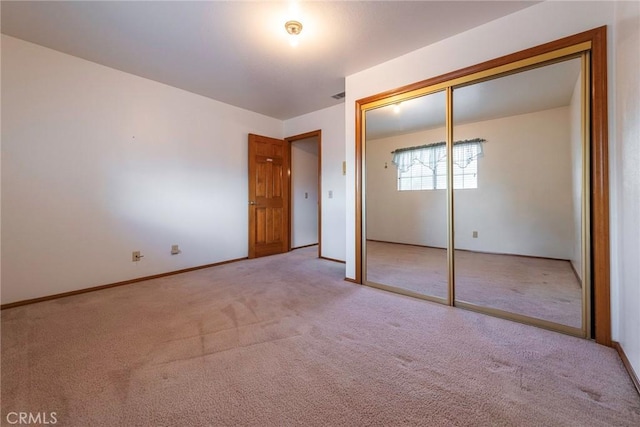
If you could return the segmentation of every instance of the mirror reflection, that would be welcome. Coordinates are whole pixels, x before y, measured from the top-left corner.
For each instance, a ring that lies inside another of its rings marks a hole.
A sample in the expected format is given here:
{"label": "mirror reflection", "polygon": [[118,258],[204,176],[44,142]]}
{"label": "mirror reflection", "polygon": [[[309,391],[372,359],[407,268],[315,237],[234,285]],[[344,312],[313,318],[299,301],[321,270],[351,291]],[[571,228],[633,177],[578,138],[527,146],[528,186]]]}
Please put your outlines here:
{"label": "mirror reflection", "polygon": [[481,148],[460,147],[460,159],[454,154],[454,196],[455,296],[456,304],[463,303],[548,321],[576,328],[582,328],[582,237],[583,145],[581,58],[570,60],[454,89],[453,94],[453,123],[454,141],[482,139]]}
{"label": "mirror reflection", "polygon": [[446,93],[441,91],[366,112],[365,123],[365,238],[365,284],[390,288],[406,293],[445,302],[448,295],[446,153],[445,139]]}
{"label": "mirror reflection", "polygon": [[[447,159],[446,93],[441,91],[366,111],[364,135],[364,279],[367,284],[447,303],[449,294],[449,266],[446,249],[452,244],[455,305],[556,328],[560,325],[567,331],[578,334],[585,328],[587,269],[582,259],[588,251],[582,240],[589,213],[584,211],[587,178],[583,168],[585,157],[582,58],[576,57],[535,68],[453,88],[452,109],[452,160]],[[453,212],[447,210],[448,166],[453,180]],[[448,215],[453,217],[454,242],[448,241]]]}

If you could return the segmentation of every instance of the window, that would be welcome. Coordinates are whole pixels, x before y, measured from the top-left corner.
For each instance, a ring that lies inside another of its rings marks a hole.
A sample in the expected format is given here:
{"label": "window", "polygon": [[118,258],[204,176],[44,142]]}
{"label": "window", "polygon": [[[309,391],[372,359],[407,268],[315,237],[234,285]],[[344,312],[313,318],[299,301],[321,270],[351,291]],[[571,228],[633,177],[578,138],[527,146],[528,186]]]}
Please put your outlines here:
{"label": "window", "polygon": [[[398,149],[393,152],[393,163],[397,166],[398,174],[398,191],[428,190],[445,189],[447,185],[447,153],[445,141],[422,146]],[[485,139],[472,139],[474,140],[455,141],[453,149],[453,173],[454,189],[473,189],[478,187],[477,175],[478,171],[478,159],[483,153],[482,144]]]}

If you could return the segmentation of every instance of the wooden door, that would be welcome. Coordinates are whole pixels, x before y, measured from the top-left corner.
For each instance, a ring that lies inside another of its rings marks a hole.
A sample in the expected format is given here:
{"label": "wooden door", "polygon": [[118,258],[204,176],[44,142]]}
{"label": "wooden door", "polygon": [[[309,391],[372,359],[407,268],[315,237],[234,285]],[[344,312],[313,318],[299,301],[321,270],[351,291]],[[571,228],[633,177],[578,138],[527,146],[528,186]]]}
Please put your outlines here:
{"label": "wooden door", "polygon": [[290,168],[289,151],[289,145],[285,141],[257,135],[249,134],[249,258],[253,258],[286,252],[289,250],[289,172]]}

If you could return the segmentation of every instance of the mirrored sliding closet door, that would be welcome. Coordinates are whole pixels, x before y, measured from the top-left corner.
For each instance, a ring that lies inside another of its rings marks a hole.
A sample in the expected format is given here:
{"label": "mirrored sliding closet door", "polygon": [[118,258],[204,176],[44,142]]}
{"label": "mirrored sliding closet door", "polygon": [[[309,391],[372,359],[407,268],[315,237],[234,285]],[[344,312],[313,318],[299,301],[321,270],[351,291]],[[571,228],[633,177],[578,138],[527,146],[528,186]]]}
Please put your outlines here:
{"label": "mirrored sliding closet door", "polygon": [[557,328],[578,333],[582,330],[585,298],[583,291],[583,207],[585,202],[583,93],[582,58],[578,57],[453,88],[453,164],[455,275],[455,305],[485,311],[544,326],[555,324]]}
{"label": "mirrored sliding closet door", "polygon": [[606,79],[601,28],[483,63],[356,102],[358,112],[356,154],[361,169],[356,172],[358,201],[355,206],[362,225],[356,227],[359,280],[370,286],[583,337],[595,338],[598,343],[610,344],[606,111]]}
{"label": "mirrored sliding closet door", "polygon": [[386,105],[367,111],[364,119],[366,132],[365,165],[365,212],[364,221],[365,283],[372,285],[423,298],[445,301],[448,296],[447,221],[446,106],[446,95],[444,91],[429,94]]}

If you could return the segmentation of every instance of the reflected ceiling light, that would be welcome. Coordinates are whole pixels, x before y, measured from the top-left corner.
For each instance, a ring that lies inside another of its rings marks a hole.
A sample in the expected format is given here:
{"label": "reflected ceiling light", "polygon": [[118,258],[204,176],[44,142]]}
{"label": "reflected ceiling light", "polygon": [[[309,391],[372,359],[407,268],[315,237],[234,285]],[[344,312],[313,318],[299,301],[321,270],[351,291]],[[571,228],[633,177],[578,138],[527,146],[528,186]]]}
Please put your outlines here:
{"label": "reflected ceiling light", "polygon": [[294,47],[298,45],[298,37],[302,30],[302,24],[298,21],[294,20],[290,20],[285,23],[285,28],[287,32],[290,36],[290,45]]}
{"label": "reflected ceiling light", "polygon": [[395,104],[394,103],[393,112],[397,114],[400,113],[401,109],[400,105],[402,104],[399,102]]}

